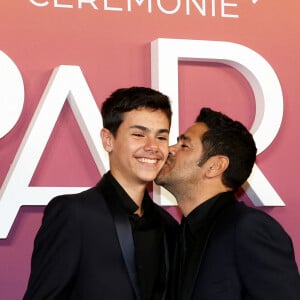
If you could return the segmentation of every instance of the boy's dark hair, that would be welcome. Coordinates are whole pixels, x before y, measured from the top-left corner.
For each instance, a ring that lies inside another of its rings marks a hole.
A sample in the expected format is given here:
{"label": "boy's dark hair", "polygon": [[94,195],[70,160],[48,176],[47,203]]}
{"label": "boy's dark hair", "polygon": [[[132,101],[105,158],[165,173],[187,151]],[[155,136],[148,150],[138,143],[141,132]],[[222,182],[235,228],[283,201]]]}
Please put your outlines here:
{"label": "boy's dark hair", "polygon": [[172,115],[171,107],[169,98],[165,95],[158,91],[150,88],[144,87],[132,87],[128,88],[120,88],[115,91],[104,101],[102,105],[101,112],[103,120],[103,127],[108,129],[115,137],[120,125],[123,121],[123,114],[136,109],[145,108],[153,110],[160,110],[165,113],[168,119],[170,124]]}
{"label": "boy's dark hair", "polygon": [[203,145],[203,155],[200,163],[201,165],[211,157],[217,155],[223,155],[229,157],[229,166],[223,174],[222,179],[223,184],[235,190],[237,190],[247,179],[250,175],[256,158],[257,149],[252,135],[242,123],[233,120],[220,112],[213,111],[209,108],[202,108],[195,122],[202,122],[206,124],[209,129],[204,134],[201,141]]}

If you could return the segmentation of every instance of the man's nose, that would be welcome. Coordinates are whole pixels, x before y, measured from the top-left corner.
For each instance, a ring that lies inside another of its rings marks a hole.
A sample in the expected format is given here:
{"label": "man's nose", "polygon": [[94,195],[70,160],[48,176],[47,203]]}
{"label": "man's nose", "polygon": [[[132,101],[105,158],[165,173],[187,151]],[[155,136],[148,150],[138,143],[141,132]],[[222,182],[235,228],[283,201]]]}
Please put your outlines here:
{"label": "man's nose", "polygon": [[169,146],[169,155],[174,156],[175,156],[178,148],[178,145],[176,144]]}

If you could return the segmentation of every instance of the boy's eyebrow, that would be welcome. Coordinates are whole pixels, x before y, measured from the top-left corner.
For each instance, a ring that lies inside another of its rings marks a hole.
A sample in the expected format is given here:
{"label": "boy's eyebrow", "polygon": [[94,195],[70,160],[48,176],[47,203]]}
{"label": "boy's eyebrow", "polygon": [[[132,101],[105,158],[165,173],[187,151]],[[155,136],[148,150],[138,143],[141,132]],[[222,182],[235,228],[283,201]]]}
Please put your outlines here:
{"label": "boy's eyebrow", "polygon": [[[150,131],[150,129],[144,126],[140,125],[135,125],[128,127],[131,129],[138,129],[144,131]],[[159,129],[158,132],[161,133],[169,133],[169,129]]]}

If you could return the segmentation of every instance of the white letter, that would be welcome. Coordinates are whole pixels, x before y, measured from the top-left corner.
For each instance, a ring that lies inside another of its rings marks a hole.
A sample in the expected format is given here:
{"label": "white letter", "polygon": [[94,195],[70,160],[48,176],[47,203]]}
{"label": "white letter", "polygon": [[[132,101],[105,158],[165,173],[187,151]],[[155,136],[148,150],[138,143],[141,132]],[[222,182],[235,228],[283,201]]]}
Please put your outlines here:
{"label": "white letter", "polygon": [[22,77],[17,67],[14,63],[4,52],[0,51],[0,81],[1,85],[0,94],[0,138],[7,134],[14,126],[17,122],[21,114],[24,102],[24,86],[23,82]]}
{"label": "white letter", "polygon": [[43,7],[49,5],[49,3],[50,2],[46,1],[42,3],[38,3],[34,0],[30,0],[30,2],[34,5],[39,7]]}
{"label": "white letter", "polygon": [[215,0],[212,0],[212,6],[211,10],[212,12],[212,16],[215,17],[216,15],[216,7]]}
{"label": "white letter", "polygon": [[59,4],[58,1],[60,0],[54,0],[54,7],[67,8],[73,8],[73,5],[71,4]]}
{"label": "white letter", "polygon": [[104,174],[108,168],[108,162],[107,155],[101,146],[99,135],[102,125],[102,118],[98,108],[82,73],[78,66],[60,66],[54,70],[25,135],[16,155],[13,163],[0,190],[0,218],[1,222],[0,231],[0,238],[6,238],[21,205],[46,205],[50,199],[59,194],[80,192],[88,187],[30,187],[29,184],[61,111],[61,110],[67,98],[77,121],[101,175]]}
{"label": "white letter", "polygon": [[123,9],[118,7],[109,7],[108,5],[108,1],[110,0],[104,0],[104,10],[115,11],[123,11]]}
{"label": "white letter", "polygon": [[[152,4],[151,0],[148,0],[148,12],[151,13],[152,11],[152,9],[151,4]],[[132,10],[131,0],[127,0],[128,7],[127,5],[128,11],[130,11]],[[144,1],[145,0],[135,0],[140,7]]]}
{"label": "white letter", "polygon": [[[272,142],[278,133],[281,123],[283,115],[283,97],[280,83],[273,69],[263,57],[251,49],[236,43],[194,40],[168,39],[159,39],[152,42],[151,47],[151,65],[152,87],[158,89],[169,96],[173,103],[173,116],[170,140],[170,144],[175,143],[179,132],[178,119],[178,60],[213,62],[223,63],[233,67],[243,74],[250,84],[253,90],[255,97],[257,110],[254,122],[251,131],[253,134],[259,154],[265,150]],[[248,186],[244,184],[244,189],[255,205],[274,206],[284,206],[285,204],[266,178],[255,165],[252,173],[248,181]],[[171,205],[176,203],[169,193],[165,192],[165,196],[160,197],[159,187],[154,186],[154,199],[159,203],[167,205]]]}
{"label": "white letter", "polygon": [[174,13],[178,12],[179,9],[181,5],[181,1],[180,3],[181,0],[177,0],[177,4],[175,8],[175,9],[169,11],[163,8],[161,4],[161,0],[157,0],[157,5],[160,10],[166,14],[176,14]]}
{"label": "white letter", "polygon": [[[192,0],[192,2],[196,7],[202,16],[205,16],[206,14],[206,0],[202,0],[202,8],[201,8],[196,0]],[[190,15],[190,0],[187,0],[186,3],[187,11],[187,15]]]}
{"label": "white letter", "polygon": [[97,1],[95,0],[78,0],[78,8],[82,9],[80,8],[82,8],[82,3],[90,3],[92,7],[96,10],[98,10],[98,7],[93,3]]}
{"label": "white letter", "polygon": [[231,14],[226,14],[225,11],[225,6],[237,7],[237,4],[235,3],[225,3],[225,0],[222,0],[221,3],[221,15],[222,17],[235,18],[239,18],[239,16],[234,14],[235,15]]}

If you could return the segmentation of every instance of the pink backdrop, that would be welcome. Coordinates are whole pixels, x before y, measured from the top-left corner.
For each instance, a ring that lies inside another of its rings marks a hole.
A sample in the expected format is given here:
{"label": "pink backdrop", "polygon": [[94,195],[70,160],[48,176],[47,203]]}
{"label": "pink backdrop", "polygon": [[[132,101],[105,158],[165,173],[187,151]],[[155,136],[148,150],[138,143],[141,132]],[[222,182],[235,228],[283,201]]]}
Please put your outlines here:
{"label": "pink backdrop", "polygon": [[[95,1],[96,9],[90,3],[78,8],[78,2],[74,0],[49,1],[7,0],[0,3],[0,50],[7,54],[17,65],[23,77],[25,89],[25,102],[21,117],[16,125],[7,135],[0,139],[0,185],[2,185],[53,69],[60,65],[80,65],[99,108],[104,99],[116,88],[135,85],[150,86],[150,42],[160,37],[203,40],[228,41],[242,44],[254,50],[266,58],[279,77],[284,97],[284,115],[280,131],[271,146],[258,156],[257,164],[285,202],[285,207],[262,208],[281,223],[293,239],[298,265],[300,265],[300,239],[298,231],[300,223],[300,196],[298,167],[299,130],[300,124],[299,105],[300,33],[300,2],[292,0],[280,1],[265,0],[253,1],[224,1],[237,5],[226,7],[226,14],[236,14],[238,18],[221,16],[220,1],[206,1],[207,9],[205,17],[193,8],[190,16],[185,13],[185,1],[151,1],[153,13],[147,13],[147,1],[139,7],[136,1],[131,1],[132,11],[127,10],[125,1]],[[216,64],[182,62],[179,66],[180,130],[184,130],[193,121],[201,106],[209,106],[222,111],[251,127],[255,114],[255,100],[249,84],[241,74],[232,68]],[[68,104],[66,103],[32,180],[30,186],[93,186],[100,176],[95,165]],[[26,206],[21,209],[7,238],[0,240],[0,281],[1,299],[12,300],[20,299],[27,283],[34,237],[41,221],[43,207]],[[171,11],[177,3],[181,5],[177,12],[167,15],[157,6],[158,2]],[[179,219],[180,215],[175,206],[167,209]],[[113,11],[105,10],[103,3],[121,9]],[[212,17],[211,2],[216,2],[216,14]],[[251,205],[250,200],[243,196],[244,200]],[[33,3],[46,5],[39,7]]]}

